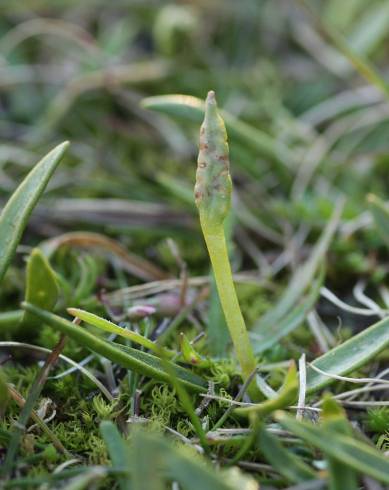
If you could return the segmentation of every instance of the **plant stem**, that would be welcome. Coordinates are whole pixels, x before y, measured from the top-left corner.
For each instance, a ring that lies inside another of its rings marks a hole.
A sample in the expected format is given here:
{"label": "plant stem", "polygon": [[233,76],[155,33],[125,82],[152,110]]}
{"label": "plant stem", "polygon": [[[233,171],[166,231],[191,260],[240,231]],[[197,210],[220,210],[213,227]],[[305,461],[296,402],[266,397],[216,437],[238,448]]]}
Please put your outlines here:
{"label": "plant stem", "polygon": [[[241,312],[233,280],[228,254],[224,231],[222,227],[209,231],[207,225],[200,217],[201,224],[213,269],[217,288],[220,300],[227,324],[239,363],[240,363],[244,380],[248,379],[256,367],[256,361],[243,316]],[[253,395],[253,383],[251,383],[248,389],[248,394]]]}
{"label": "plant stem", "polygon": [[[213,267],[216,285],[227,324],[242,371],[245,382],[255,370],[256,362],[244,320],[240,308],[233,281],[226,243],[224,228],[224,223],[230,209],[231,203],[232,182],[229,171],[229,150],[224,122],[218,111],[214,91],[209,91],[205,105],[205,118],[200,130],[200,141],[195,190],[195,199],[199,212],[201,226]],[[256,387],[255,382],[251,382],[248,388],[248,392],[252,398],[258,399],[259,391]]]}

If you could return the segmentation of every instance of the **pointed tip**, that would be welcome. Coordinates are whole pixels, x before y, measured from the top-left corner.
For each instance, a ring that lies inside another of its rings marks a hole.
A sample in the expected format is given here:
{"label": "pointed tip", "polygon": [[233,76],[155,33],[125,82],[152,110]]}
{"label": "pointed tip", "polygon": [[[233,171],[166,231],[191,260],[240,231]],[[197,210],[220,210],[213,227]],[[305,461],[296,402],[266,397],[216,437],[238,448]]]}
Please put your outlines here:
{"label": "pointed tip", "polygon": [[208,104],[212,104],[216,103],[215,93],[212,89],[211,91],[209,91],[207,95],[206,102]]}
{"label": "pointed tip", "polygon": [[217,115],[217,110],[218,110],[215,96],[215,92],[212,90],[208,92],[205,102],[205,117],[204,121],[208,121],[209,124],[209,122],[214,120]]}
{"label": "pointed tip", "polygon": [[70,143],[69,141],[65,141],[55,146],[51,151],[51,152],[59,154],[64,154],[68,147],[69,147]]}

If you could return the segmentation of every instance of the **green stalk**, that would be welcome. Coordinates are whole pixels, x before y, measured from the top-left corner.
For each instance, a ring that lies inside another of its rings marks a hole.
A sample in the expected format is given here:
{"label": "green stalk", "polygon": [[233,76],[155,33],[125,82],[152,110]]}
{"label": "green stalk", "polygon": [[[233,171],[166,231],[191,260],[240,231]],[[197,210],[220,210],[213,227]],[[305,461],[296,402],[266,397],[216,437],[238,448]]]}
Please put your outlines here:
{"label": "green stalk", "polygon": [[[213,268],[216,284],[222,307],[238,360],[242,369],[243,379],[247,380],[256,367],[256,361],[237,297],[232,275],[225,238],[224,223],[230,209],[232,185],[229,170],[229,154],[226,129],[223,120],[219,115],[214,92],[210,91],[207,97],[205,107],[205,117],[200,132],[200,140],[197,173],[196,174],[195,198],[199,213],[201,226]],[[257,393],[255,383],[250,383],[248,391],[251,396],[256,397]]]}
{"label": "green stalk", "polygon": [[202,228],[215,277],[218,292],[220,300],[236,353],[236,355],[240,363],[244,379],[245,381],[254,370],[256,366],[256,362],[244,320],[240,308],[233,280],[227,249],[223,228],[216,234],[208,231],[206,225],[202,224]]}

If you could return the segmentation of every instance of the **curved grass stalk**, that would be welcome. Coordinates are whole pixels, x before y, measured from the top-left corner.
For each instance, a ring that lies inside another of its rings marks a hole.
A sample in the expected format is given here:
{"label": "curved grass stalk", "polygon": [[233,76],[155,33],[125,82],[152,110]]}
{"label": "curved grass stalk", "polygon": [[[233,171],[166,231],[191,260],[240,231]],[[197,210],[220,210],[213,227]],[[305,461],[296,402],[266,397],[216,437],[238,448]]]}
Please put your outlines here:
{"label": "curved grass stalk", "polygon": [[[253,350],[239,305],[233,281],[224,232],[224,221],[229,211],[231,199],[232,184],[229,171],[229,156],[226,131],[224,123],[218,112],[214,91],[209,91],[205,106],[205,117],[200,132],[200,141],[195,190],[195,199],[199,212],[201,226],[214,272],[216,284],[222,307],[238,360],[242,370],[244,380],[248,379],[250,375],[256,368],[256,362]],[[256,393],[255,384],[251,383],[248,391],[253,397]]]}
{"label": "curved grass stalk", "polygon": [[[67,312],[71,315],[99,329],[118,335],[138,344],[158,354],[162,349],[157,344],[146,337],[135,332],[121,327],[109,321],[94,314],[78,308],[68,308]],[[176,356],[176,352],[165,349],[163,350],[164,355],[170,359]]]}

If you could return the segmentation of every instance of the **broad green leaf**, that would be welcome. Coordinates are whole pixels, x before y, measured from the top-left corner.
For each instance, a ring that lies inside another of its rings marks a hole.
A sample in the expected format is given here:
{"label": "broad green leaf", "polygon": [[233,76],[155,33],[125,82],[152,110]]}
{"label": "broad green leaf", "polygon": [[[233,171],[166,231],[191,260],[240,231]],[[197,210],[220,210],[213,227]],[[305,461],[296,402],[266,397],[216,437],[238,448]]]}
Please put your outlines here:
{"label": "broad green leaf", "polygon": [[292,451],[285,448],[281,443],[277,437],[272,434],[263,426],[259,429],[259,432],[257,440],[259,449],[261,450],[267,460],[284,478],[293,483],[297,483],[317,478],[315,472],[296,455]]}
{"label": "broad green leaf", "polygon": [[[39,248],[34,248],[31,253],[27,263],[26,284],[26,301],[40,308],[51,311],[57,302],[59,290],[55,274],[46,258]],[[22,324],[29,328],[33,329],[39,326],[41,322],[36,316],[25,313]]]}
{"label": "broad green leaf", "polygon": [[[94,314],[78,308],[68,308],[67,310],[69,314],[82,320],[89,324],[107,332],[113,333],[138,344],[154,352],[158,353],[162,348],[152,341],[145,337],[135,332],[120,327],[113,323]],[[166,351],[164,348],[164,353],[170,357],[174,357],[175,353],[171,351]]]}
{"label": "broad green leaf", "polygon": [[[155,379],[169,383],[171,382],[170,376],[164,370],[161,360],[157,357],[147,353],[125,346],[106,341],[81,328],[76,326],[67,320],[47,311],[41,309],[29,303],[24,302],[21,307],[32,314],[56,330],[72,338],[82,346],[105,357],[118,364],[126,368]],[[207,383],[200,377],[194,374],[190,371],[166,360],[174,371],[178,379],[188,388],[194,391],[201,392],[206,391]]]}
{"label": "broad green leaf", "polygon": [[340,462],[352,468],[359,473],[369,476],[385,483],[389,483],[389,459],[376,449],[360,440],[355,439],[348,435],[341,434],[310,423],[299,421],[283,412],[277,412],[275,415],[276,420],[285,428],[299,437],[318,448],[325,453]]}
{"label": "broad green leaf", "polygon": [[[385,318],[354,336],[338,346],[332,349],[315,360],[312,364],[321,370],[330,374],[337,375],[344,375],[362,366],[384,349],[389,345],[389,318]],[[307,369],[307,392],[312,393],[332,383],[334,379],[318,372],[309,366]]]}
{"label": "broad green leaf", "polygon": [[[323,429],[333,432],[353,437],[353,429],[349,422],[348,422],[346,414],[342,407],[330,396],[326,396],[323,400],[321,417]],[[358,490],[359,488],[356,471],[329,455],[327,456],[328,462],[330,490],[343,490],[347,488],[347,490]]]}
{"label": "broad green leaf", "polygon": [[[114,469],[119,470],[127,469],[130,463],[128,447],[121,436],[115,424],[110,421],[102,421],[100,425],[100,431],[105,443]],[[118,479],[120,490],[130,490],[131,488],[129,478],[125,476],[119,476]]]}
{"label": "broad green leaf", "polygon": [[42,194],[48,182],[60,161],[69,144],[68,142],[64,142],[55,148],[49,153],[39,162],[35,166],[29,173],[13,194],[5,206],[0,216],[0,281],[2,280],[16,249],[33,208]]}
{"label": "broad green leaf", "polygon": [[[226,111],[220,111],[220,114],[224,120],[229,136],[242,144],[242,146],[251,148],[263,156],[268,157],[278,162],[287,163],[294,159],[292,152],[280,142],[276,140],[267,134],[238,119]],[[203,122],[205,111],[205,103],[200,99],[192,96],[184,95],[175,94],[159,96],[149,97],[142,100],[142,106],[145,108],[198,123]]]}
{"label": "broad green leaf", "polygon": [[[252,330],[265,340],[271,336],[275,326],[285,315],[289,313],[299,299],[300,299],[304,292],[312,282],[324,258],[338,225],[343,209],[343,204],[341,201],[336,207],[330,220],[323,232],[319,240],[313,249],[309,258],[302,267],[299,268],[292,278],[287,288],[274,308],[265,314],[254,327]],[[275,337],[275,342],[284,335]]]}

